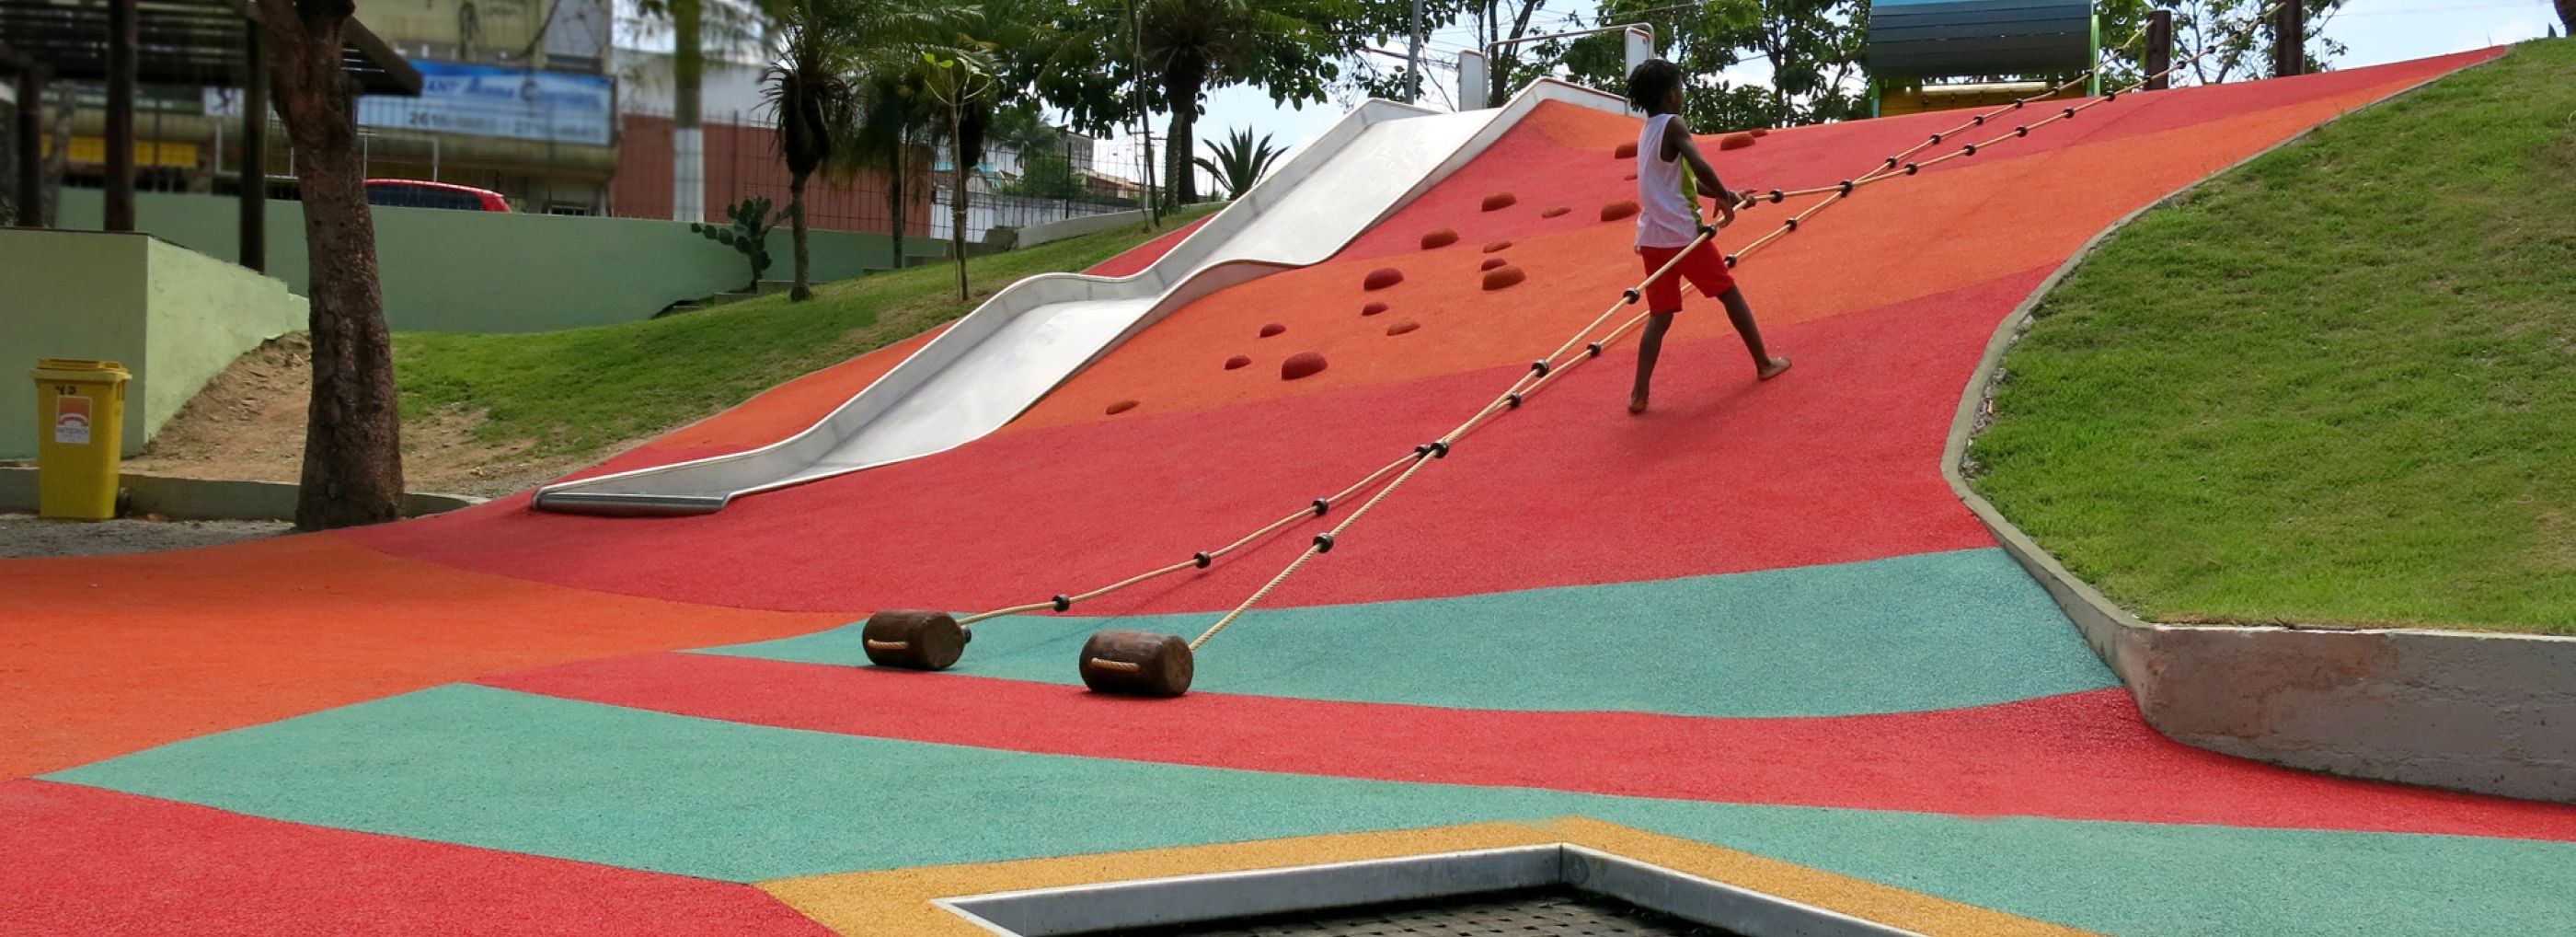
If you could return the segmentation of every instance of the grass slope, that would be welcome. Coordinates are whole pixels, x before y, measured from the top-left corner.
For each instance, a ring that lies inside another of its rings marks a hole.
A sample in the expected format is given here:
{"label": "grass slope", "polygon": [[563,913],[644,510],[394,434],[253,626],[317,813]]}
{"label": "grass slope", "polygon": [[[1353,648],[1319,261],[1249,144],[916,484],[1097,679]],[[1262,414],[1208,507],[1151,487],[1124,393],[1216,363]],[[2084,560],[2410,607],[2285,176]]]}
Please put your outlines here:
{"label": "grass slope", "polygon": [[2400,624],[2576,634],[2576,81],[2576,41],[2541,42],[2320,130],[2315,136],[2225,175],[2119,233],[2038,307],[2032,330],[2008,357],[1994,424],[1976,443],[1977,485],[2014,521],[2113,599],[2154,620],[2202,622]]}
{"label": "grass slope", "polygon": [[603,457],[615,448],[720,411],[787,380],[895,342],[963,315],[998,289],[1034,273],[1083,270],[1195,218],[1194,212],[1168,220],[1159,232],[1130,227],[968,260],[971,302],[957,301],[954,264],[942,263],[818,286],[814,300],[795,304],[782,294],[661,319],[537,334],[406,333],[395,336],[396,371],[406,422],[435,413],[482,414],[473,436],[488,444],[531,444],[524,454],[530,458]]}

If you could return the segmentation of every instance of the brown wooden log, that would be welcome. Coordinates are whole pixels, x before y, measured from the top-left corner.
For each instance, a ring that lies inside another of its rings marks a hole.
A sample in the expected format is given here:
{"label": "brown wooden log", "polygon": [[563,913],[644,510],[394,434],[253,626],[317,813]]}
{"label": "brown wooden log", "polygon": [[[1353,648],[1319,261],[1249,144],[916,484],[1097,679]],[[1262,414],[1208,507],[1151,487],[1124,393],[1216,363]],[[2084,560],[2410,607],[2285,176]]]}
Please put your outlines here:
{"label": "brown wooden log", "polygon": [[1194,657],[1185,640],[1176,636],[1134,631],[1114,630],[1095,633],[1084,645],[1077,665],[1083,682],[1095,693],[1156,697],[1179,697],[1189,689],[1194,673]]}
{"label": "brown wooden log", "polygon": [[906,610],[889,610],[871,615],[863,627],[863,645],[869,662],[882,666],[919,670],[943,670],[953,665],[961,656],[972,635],[945,612]]}

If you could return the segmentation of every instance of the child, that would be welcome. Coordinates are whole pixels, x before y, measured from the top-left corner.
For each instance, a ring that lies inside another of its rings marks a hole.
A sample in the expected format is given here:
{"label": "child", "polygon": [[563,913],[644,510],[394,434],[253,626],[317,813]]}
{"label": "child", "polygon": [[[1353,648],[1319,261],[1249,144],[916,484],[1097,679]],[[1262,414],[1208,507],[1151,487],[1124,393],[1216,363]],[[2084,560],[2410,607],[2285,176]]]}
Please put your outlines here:
{"label": "child", "polygon": [[[1637,179],[1640,190],[1636,249],[1650,275],[1680,254],[1680,263],[1644,288],[1651,316],[1640,342],[1636,378],[1628,412],[1641,414],[1647,407],[1650,382],[1664,336],[1682,305],[1681,281],[1686,278],[1706,295],[1720,299],[1750,352],[1760,380],[1766,381],[1789,369],[1791,361],[1768,355],[1753,313],[1714,245],[1704,240],[1691,247],[1700,227],[1697,191],[1720,193],[1716,201],[1723,215],[1720,227],[1735,221],[1735,195],[1725,187],[1698,149],[1678,113],[1685,102],[1681,71],[1667,60],[1651,59],[1639,65],[1628,78],[1629,104],[1648,113],[1637,147]],[[1700,186],[1693,187],[1691,173],[1696,173]]]}

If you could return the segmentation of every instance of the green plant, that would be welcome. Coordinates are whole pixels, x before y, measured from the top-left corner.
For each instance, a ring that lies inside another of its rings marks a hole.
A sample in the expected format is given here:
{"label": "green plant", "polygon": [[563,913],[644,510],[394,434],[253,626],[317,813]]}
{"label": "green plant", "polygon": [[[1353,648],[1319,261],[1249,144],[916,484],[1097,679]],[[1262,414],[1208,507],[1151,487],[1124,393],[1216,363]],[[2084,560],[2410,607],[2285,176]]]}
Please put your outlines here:
{"label": "green plant", "polygon": [[690,228],[702,236],[732,248],[746,257],[752,273],[743,292],[757,292],[760,279],[772,262],[767,245],[767,238],[780,221],[796,210],[794,206],[774,216],[770,214],[771,200],[765,197],[751,197],[735,203],[725,210],[732,224],[722,226],[692,222]]}
{"label": "green plant", "polygon": [[1270,135],[1265,134],[1256,142],[1249,127],[1229,133],[1224,141],[1209,145],[1216,158],[1198,157],[1194,159],[1195,164],[1211,173],[1226,191],[1228,199],[1238,197],[1260,180],[1285,152],[1285,147],[1273,147]]}

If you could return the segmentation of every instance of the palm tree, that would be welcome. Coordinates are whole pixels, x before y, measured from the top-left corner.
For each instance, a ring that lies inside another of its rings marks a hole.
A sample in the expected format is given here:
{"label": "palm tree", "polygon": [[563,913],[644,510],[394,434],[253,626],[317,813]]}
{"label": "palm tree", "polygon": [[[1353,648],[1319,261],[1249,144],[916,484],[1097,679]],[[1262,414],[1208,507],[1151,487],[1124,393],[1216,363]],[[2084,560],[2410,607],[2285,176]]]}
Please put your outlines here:
{"label": "palm tree", "polygon": [[1180,143],[1195,140],[1194,127],[1203,91],[1229,73],[1247,70],[1261,54],[1262,43],[1309,30],[1307,23],[1247,0],[1138,0],[1138,37],[1144,71],[1157,79],[1171,113],[1165,167],[1172,201],[1178,205],[1197,201],[1191,151]]}
{"label": "palm tree", "polygon": [[811,296],[807,215],[804,197],[809,178],[834,160],[837,141],[847,135],[860,110],[861,90],[855,77],[854,48],[859,39],[859,18],[844,0],[793,0],[780,11],[783,36],[778,57],[764,76],[765,96],[778,122],[777,142],[791,175],[789,207],[794,259],[792,299],[802,301]]}
{"label": "palm tree", "polygon": [[832,165],[853,172],[864,165],[885,175],[890,227],[891,265],[898,268],[904,267],[908,208],[906,185],[912,171],[921,165],[918,142],[931,120],[926,97],[918,92],[918,65],[908,67],[880,61],[867,66],[859,81],[860,100],[857,121],[839,147],[847,158]]}
{"label": "palm tree", "polygon": [[1197,166],[1207,170],[1226,190],[1228,199],[1239,198],[1263,176],[1285,152],[1284,148],[1272,147],[1270,135],[1265,134],[1256,143],[1249,128],[1231,132],[1225,140],[1210,146],[1216,158],[1198,157],[1194,161]]}
{"label": "palm tree", "polygon": [[[951,143],[955,170],[952,191],[952,254],[957,266],[959,300],[970,299],[966,268],[965,233],[968,215],[966,181],[973,164],[968,159],[979,159],[984,126],[990,115],[997,84],[989,62],[975,49],[960,49],[946,56],[926,50],[922,55],[926,88],[948,113],[947,135]],[[983,116],[969,124],[969,112]]]}

